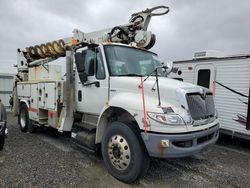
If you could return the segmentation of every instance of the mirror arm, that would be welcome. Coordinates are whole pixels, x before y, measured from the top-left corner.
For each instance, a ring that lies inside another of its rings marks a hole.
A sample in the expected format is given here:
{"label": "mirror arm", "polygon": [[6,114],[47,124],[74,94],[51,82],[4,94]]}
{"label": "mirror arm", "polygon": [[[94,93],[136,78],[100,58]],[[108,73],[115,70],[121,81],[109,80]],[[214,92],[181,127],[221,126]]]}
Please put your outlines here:
{"label": "mirror arm", "polygon": [[85,84],[81,82],[79,83],[82,83],[83,86],[89,86],[94,84],[96,87],[100,87],[100,82],[99,81],[95,81],[90,83]]}

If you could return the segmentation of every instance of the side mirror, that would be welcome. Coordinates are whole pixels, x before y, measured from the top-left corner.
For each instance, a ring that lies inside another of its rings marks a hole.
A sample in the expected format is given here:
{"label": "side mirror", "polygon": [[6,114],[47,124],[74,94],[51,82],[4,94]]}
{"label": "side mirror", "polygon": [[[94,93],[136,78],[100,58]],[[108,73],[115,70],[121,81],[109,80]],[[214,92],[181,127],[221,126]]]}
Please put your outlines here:
{"label": "side mirror", "polygon": [[88,76],[86,72],[79,72],[79,77],[81,82],[83,83],[87,82],[88,78]]}
{"label": "side mirror", "polygon": [[173,68],[173,62],[171,61],[167,61],[169,62],[166,62],[167,69],[166,70],[167,73],[170,74]]}
{"label": "side mirror", "polygon": [[75,54],[75,61],[77,69],[79,76],[81,82],[84,83],[88,80],[88,75],[85,71],[85,67],[84,63],[85,57],[84,51],[83,53],[78,52],[76,53]]}
{"label": "side mirror", "polygon": [[172,70],[173,73],[177,73],[179,69],[179,67],[173,67]]}
{"label": "side mirror", "polygon": [[177,73],[177,72],[179,68],[178,67],[174,67],[173,62],[171,61],[167,61],[169,62],[164,62],[162,63],[165,68],[165,72],[167,76],[168,75],[172,72],[175,73]]}
{"label": "side mirror", "polygon": [[84,55],[85,54],[78,52],[76,53],[75,54],[75,61],[78,73],[79,72],[84,72],[85,71],[84,58],[85,60]]}

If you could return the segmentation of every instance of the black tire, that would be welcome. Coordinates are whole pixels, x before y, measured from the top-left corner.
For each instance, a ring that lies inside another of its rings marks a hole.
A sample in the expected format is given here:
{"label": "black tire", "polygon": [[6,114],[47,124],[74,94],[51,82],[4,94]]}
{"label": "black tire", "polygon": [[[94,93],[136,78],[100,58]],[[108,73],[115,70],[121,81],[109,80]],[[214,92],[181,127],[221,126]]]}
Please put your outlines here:
{"label": "black tire", "polygon": [[18,115],[19,120],[18,123],[19,121],[19,126],[21,131],[23,132],[27,132],[28,130],[29,118],[28,109],[26,104],[21,104],[19,116]]}
{"label": "black tire", "polygon": [[134,131],[131,127],[124,123],[118,122],[112,122],[105,132],[102,141],[102,154],[105,165],[109,173],[114,177],[123,182],[128,183],[132,183],[143,175],[146,169],[149,165],[149,159],[144,147],[141,142],[141,138],[137,136],[140,135]]}
{"label": "black tire", "polygon": [[3,134],[4,135],[0,135],[0,152],[4,147],[5,139],[5,135]]}
{"label": "black tire", "polygon": [[29,120],[28,127],[28,129],[27,129],[29,133],[33,133],[36,132],[36,125],[34,125],[32,120]]}

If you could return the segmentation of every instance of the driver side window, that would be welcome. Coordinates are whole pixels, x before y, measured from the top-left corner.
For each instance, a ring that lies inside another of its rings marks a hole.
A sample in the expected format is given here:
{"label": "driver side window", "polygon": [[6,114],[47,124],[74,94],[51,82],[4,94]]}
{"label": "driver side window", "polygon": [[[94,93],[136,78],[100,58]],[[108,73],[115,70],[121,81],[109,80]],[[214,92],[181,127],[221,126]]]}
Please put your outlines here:
{"label": "driver side window", "polygon": [[101,52],[99,48],[96,48],[96,65],[95,63],[96,67],[95,70],[96,78],[99,79],[105,79],[105,71],[103,62],[102,57],[102,56]]}
{"label": "driver side window", "polygon": [[94,64],[95,52],[93,50],[89,49],[90,50],[85,51],[85,61],[84,59],[85,70],[88,76],[93,76],[94,74]]}
{"label": "driver side window", "polygon": [[84,64],[85,70],[88,76],[94,76],[95,74],[96,79],[105,79],[105,71],[101,52],[99,48],[94,48],[96,49],[89,49],[85,51],[84,52]]}

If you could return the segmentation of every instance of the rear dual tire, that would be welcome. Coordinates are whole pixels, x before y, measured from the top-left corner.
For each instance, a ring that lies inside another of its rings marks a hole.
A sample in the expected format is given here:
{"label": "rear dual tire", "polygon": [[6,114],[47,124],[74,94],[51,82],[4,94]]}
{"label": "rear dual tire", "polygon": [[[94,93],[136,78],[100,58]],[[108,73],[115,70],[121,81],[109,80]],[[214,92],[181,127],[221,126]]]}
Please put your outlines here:
{"label": "rear dual tire", "polygon": [[19,126],[21,131],[23,132],[27,132],[34,133],[36,129],[35,125],[33,124],[32,120],[29,119],[29,114],[27,105],[23,103],[24,104],[21,104],[19,116],[18,115],[19,121]]}

